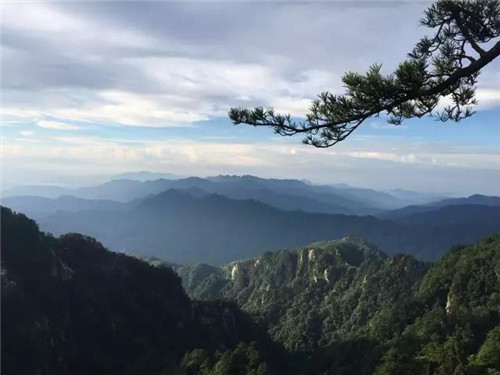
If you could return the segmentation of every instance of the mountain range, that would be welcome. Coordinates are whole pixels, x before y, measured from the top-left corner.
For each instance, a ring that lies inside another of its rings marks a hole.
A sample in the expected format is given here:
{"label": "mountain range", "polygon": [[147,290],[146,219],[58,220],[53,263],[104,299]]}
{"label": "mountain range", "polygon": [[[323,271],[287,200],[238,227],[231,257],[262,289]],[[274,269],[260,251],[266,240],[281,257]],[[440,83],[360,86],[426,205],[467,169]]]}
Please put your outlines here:
{"label": "mountain range", "polygon": [[[401,201],[386,193],[348,187],[344,185],[330,186],[315,186],[296,180],[263,179],[251,176],[219,176],[211,178],[187,178],[176,180],[133,181],[129,180],[112,181],[106,184],[77,190],[78,195],[88,198],[64,195],[54,198],[35,196],[18,196],[3,198],[2,204],[16,211],[24,213],[36,219],[43,230],[59,235],[69,232],[78,232],[95,237],[112,249],[135,255],[149,255],[177,263],[207,263],[218,265],[238,259],[258,256],[265,252],[353,235],[361,236],[383,248],[390,254],[400,252],[412,254],[423,260],[437,260],[450,246],[474,243],[484,236],[500,231],[500,198],[475,195],[465,198],[447,199],[390,210],[381,209],[400,205]],[[127,198],[134,198],[126,202],[118,200]],[[357,214],[334,213],[338,211]]]}
{"label": "mountain range", "polygon": [[[325,185],[315,185],[299,180],[264,179],[253,176],[217,176],[205,178],[193,177],[177,179],[166,179],[162,178],[153,180],[133,179],[115,179],[100,185],[73,189],[56,186],[22,186],[5,191],[2,197],[36,196],[50,198],[56,198],[65,195],[94,200],[112,200],[124,202],[157,194],[170,189],[194,189],[209,194],[219,194],[232,199],[254,199],[283,210],[302,210],[307,212],[359,214],[374,213],[389,209],[396,209],[412,204],[423,204],[443,198],[438,195],[408,192],[403,196],[397,193],[391,194],[370,189],[355,188],[344,184],[331,186]],[[134,176],[135,174],[125,174],[125,176]]]}
{"label": "mountain range", "polygon": [[235,261],[219,267],[201,264],[182,266],[151,259],[146,261],[107,250],[97,240],[78,234],[67,234],[56,238],[41,232],[36,223],[23,215],[1,207],[2,373],[7,375],[28,374],[85,374],[262,375],[283,374],[300,375],[341,374],[345,375],[482,374],[497,374],[500,370],[500,239],[498,235],[486,238],[474,246],[452,248],[435,264],[419,261],[410,255],[398,254],[390,256],[376,246],[358,237],[310,244],[304,247],[264,253],[261,257]]}

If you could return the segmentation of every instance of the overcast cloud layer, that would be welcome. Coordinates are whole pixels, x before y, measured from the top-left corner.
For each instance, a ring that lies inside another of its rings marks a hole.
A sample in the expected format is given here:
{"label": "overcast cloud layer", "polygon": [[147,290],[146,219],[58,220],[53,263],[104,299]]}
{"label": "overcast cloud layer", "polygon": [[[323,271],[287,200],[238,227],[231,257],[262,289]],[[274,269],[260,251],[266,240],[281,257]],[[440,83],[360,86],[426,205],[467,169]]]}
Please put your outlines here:
{"label": "overcast cloud layer", "polygon": [[24,183],[78,183],[126,171],[147,169],[187,175],[234,174],[255,174],[264,176],[304,178],[323,183],[347,182],[355,185],[387,189],[397,187],[450,192],[500,194],[497,187],[500,174],[500,138],[498,128],[500,97],[500,62],[494,62],[481,74],[478,95],[480,102],[477,115],[461,124],[436,124],[430,120],[412,121],[398,128],[388,126],[380,119],[371,121],[351,139],[330,150],[319,150],[301,145],[299,138],[285,139],[273,135],[270,130],[231,126],[225,115],[231,106],[269,105],[298,116],[306,112],[311,99],[321,91],[342,92],[340,77],[346,70],[363,71],[372,63],[381,62],[388,74],[427,30],[417,24],[428,2],[380,2],[342,2],[299,3],[285,2],[54,2],[4,3],[2,25],[2,132],[3,184],[7,186]]}

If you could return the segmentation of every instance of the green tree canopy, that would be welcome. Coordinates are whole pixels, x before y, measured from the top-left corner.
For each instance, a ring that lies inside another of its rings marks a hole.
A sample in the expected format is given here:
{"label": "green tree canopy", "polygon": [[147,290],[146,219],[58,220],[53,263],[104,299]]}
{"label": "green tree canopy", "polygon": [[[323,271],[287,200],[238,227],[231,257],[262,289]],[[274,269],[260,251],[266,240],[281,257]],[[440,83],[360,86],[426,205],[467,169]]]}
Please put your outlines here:
{"label": "green tree canopy", "polygon": [[[288,114],[277,114],[273,108],[257,107],[253,109],[239,108],[230,108],[229,115],[234,124],[243,124],[272,127],[277,134],[285,136],[304,134],[303,142],[321,148],[330,147],[345,139],[367,119],[382,114],[388,114],[390,124],[400,125],[404,119],[420,118],[426,115],[434,116],[443,121],[451,120],[457,122],[473,114],[472,106],[476,104],[475,89],[480,70],[500,55],[500,0],[439,0],[427,9],[421,21],[422,25],[436,30],[432,37],[425,36],[417,44],[406,60],[390,75],[383,75],[379,64],[373,64],[365,75],[349,71],[341,78],[347,90],[343,95],[336,95],[329,92],[322,93],[313,101],[305,120],[295,120]],[[435,111],[441,97],[449,97],[452,104],[439,111]]]}

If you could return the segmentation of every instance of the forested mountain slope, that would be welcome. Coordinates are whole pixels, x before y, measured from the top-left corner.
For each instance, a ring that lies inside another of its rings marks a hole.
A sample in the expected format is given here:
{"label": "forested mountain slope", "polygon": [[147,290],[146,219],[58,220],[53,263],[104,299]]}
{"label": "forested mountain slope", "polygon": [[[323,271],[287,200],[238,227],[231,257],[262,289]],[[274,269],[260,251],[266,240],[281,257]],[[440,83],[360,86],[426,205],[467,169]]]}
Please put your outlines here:
{"label": "forested mountain slope", "polygon": [[402,305],[413,298],[429,265],[406,255],[398,255],[389,258],[377,248],[359,239],[346,238],[338,241],[316,243],[304,248],[268,253],[260,258],[234,262],[220,268],[201,265],[179,267],[177,270],[191,296],[197,299],[223,299],[236,301],[243,309],[258,316],[269,326],[271,334],[291,350],[310,350],[318,346],[325,346],[349,334],[368,329],[379,316],[396,304]]}
{"label": "forested mountain slope", "polygon": [[387,257],[375,247],[357,239],[352,239],[314,244],[305,248],[266,254],[259,258],[231,263],[219,268],[202,265],[185,266],[177,268],[185,287],[194,298],[205,299],[221,298],[234,301],[267,328],[272,337],[281,342],[292,352],[301,373],[308,374],[445,374],[497,374],[500,366],[500,234],[486,239],[475,246],[450,250],[437,264],[422,263],[410,256],[398,255]]}
{"label": "forested mountain slope", "polygon": [[274,346],[263,331],[234,305],[222,302],[192,302],[183,291],[180,279],[170,268],[157,268],[137,259],[108,251],[93,239],[75,233],[56,238],[40,233],[36,223],[3,207],[1,212],[2,282],[2,374],[9,375],[40,374],[167,374],[182,373],[180,363],[186,353],[197,348],[206,350],[207,355],[216,356],[215,350],[223,352],[238,347],[238,366],[262,371],[258,374],[266,374],[272,367],[267,367],[262,353],[279,353],[279,348]]}
{"label": "forested mountain slope", "polygon": [[[500,366],[500,235],[487,238],[475,246],[454,248],[435,264],[421,262],[408,255],[387,256],[376,247],[358,238],[316,243],[304,248],[268,253],[259,258],[237,261],[221,267],[166,265],[154,258],[154,266],[126,255],[109,252],[93,239],[71,233],[57,238],[41,233],[32,220],[2,207],[2,374],[201,374],[207,375],[324,374],[364,375],[415,374],[498,374]],[[192,300],[182,291],[181,281],[170,267],[175,267],[183,279],[184,286],[197,301]]]}

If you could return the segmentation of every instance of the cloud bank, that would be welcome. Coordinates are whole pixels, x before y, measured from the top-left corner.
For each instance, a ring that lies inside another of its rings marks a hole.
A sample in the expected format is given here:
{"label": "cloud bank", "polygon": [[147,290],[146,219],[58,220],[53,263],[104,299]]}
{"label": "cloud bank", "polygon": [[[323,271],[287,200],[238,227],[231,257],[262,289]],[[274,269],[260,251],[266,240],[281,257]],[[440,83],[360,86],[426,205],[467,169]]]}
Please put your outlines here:
{"label": "cloud bank", "polygon": [[[390,72],[427,30],[417,25],[427,2],[255,2],[78,2],[12,2],[3,4],[2,155],[4,159],[4,183],[25,183],[31,178],[51,182],[62,176],[71,177],[93,173],[100,175],[146,168],[180,173],[184,170],[194,174],[247,173],[274,176],[308,178],[321,182],[348,182],[364,185],[404,187],[399,175],[412,170],[418,176],[409,180],[417,188],[425,188],[425,173],[459,176],[460,171],[476,170],[488,181],[498,174],[498,142],[481,142],[493,128],[491,118],[498,116],[500,101],[500,64],[496,61],[481,74],[478,94],[479,110],[491,113],[482,124],[462,133],[462,138],[442,139],[437,149],[433,138],[413,130],[408,139],[404,130],[396,140],[382,121],[375,121],[350,144],[327,151],[310,149],[299,144],[300,139],[280,139],[265,131],[235,131],[226,120],[227,109],[233,106],[269,105],[301,117],[306,112],[312,99],[323,90],[342,93],[341,76],[347,70],[363,71],[374,62],[384,63],[384,70]],[[453,189],[456,182],[441,183],[443,189]],[[480,184],[470,184],[469,190],[478,189]],[[493,185],[484,189],[494,191]]]}

